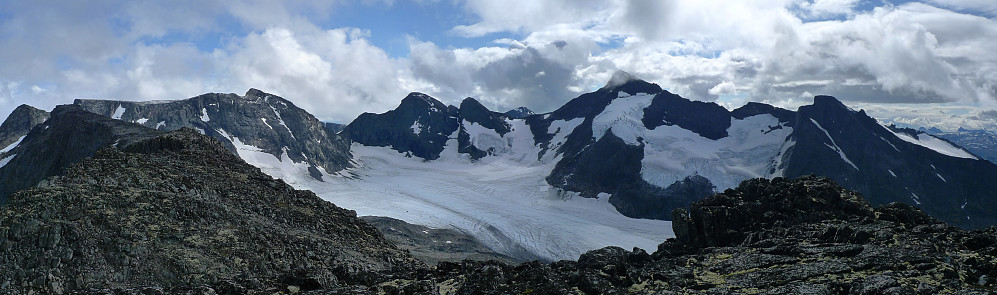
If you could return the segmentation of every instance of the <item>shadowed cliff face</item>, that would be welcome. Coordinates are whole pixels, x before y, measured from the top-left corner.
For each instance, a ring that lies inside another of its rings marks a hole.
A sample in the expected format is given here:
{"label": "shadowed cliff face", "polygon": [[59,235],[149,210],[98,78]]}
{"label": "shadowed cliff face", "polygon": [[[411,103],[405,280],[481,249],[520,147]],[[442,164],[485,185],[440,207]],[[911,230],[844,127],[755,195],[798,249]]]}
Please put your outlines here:
{"label": "shadowed cliff face", "polygon": [[89,112],[163,131],[175,130],[185,127],[197,129],[203,134],[218,139],[230,152],[236,153],[236,142],[254,147],[279,159],[285,157],[296,163],[306,162],[315,172],[319,169],[331,174],[350,166],[349,144],[312,115],[284,98],[251,88],[245,95],[210,93],[183,100],[169,101],[136,102],[105,100],[76,100],[74,104]]}
{"label": "shadowed cliff face", "polygon": [[0,149],[3,149],[17,142],[31,130],[35,126],[42,123],[49,118],[49,113],[45,111],[26,105],[20,105],[10,114],[0,126]]}
{"label": "shadowed cliff face", "polygon": [[92,156],[68,167],[63,176],[48,178],[36,187],[13,194],[0,213],[0,293],[26,294],[30,291],[55,294],[78,290],[125,289],[149,286],[180,292],[186,288],[211,288],[219,292],[238,292],[250,290],[288,291],[287,286],[306,289],[330,289],[345,285],[362,285],[404,275],[424,266],[386,241],[375,228],[357,218],[355,213],[320,199],[310,192],[295,190],[280,180],[275,180],[231,154],[218,142],[191,129],[181,130],[100,149]]}
{"label": "shadowed cliff face", "polygon": [[8,152],[11,158],[4,166],[0,167],[0,180],[4,185],[0,187],[0,201],[13,192],[33,186],[46,177],[62,174],[69,165],[76,163],[92,155],[100,148],[126,144],[161,134],[162,132],[118,120],[114,120],[91,113],[72,105],[58,106],[52,113],[50,118],[43,123],[35,125],[18,145]]}

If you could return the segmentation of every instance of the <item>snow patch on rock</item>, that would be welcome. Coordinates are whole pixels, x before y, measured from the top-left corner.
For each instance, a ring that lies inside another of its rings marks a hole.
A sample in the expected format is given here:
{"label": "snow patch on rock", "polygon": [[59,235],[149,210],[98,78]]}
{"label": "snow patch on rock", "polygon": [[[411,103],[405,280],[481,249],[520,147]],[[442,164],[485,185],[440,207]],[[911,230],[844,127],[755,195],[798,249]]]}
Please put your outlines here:
{"label": "snow patch on rock", "polygon": [[812,118],[809,120],[824,133],[831,142],[831,144],[824,143],[827,147],[837,152],[841,158],[843,160],[857,170],[860,170],[847,156],[844,152],[835,142],[828,131],[821,126],[817,121]]}
{"label": "snow patch on rock", "polygon": [[1,150],[0,149],[0,154],[2,154],[14,149],[15,148],[21,143],[26,136],[25,134],[25,136],[21,136],[18,140],[11,144]]}
{"label": "snow patch on rock", "polygon": [[125,112],[126,112],[126,108],[119,104],[119,105],[110,118],[120,120]]}
{"label": "snow patch on rock", "polygon": [[922,133],[912,136],[904,133],[894,132],[895,135],[902,140],[925,147],[947,156],[972,159],[976,160],[979,159],[967,151],[957,146],[951,144],[945,141],[928,134]]}
{"label": "snow patch on rock", "polygon": [[0,168],[4,167],[7,164],[18,154],[14,154],[1,159],[0,160]]}

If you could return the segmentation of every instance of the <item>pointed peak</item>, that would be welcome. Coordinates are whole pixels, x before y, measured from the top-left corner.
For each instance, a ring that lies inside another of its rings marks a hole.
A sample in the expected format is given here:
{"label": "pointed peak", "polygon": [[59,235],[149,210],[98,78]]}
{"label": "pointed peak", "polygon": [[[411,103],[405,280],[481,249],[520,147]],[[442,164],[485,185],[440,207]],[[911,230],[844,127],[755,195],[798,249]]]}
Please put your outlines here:
{"label": "pointed peak", "polygon": [[431,96],[420,92],[412,92],[402,99],[398,109],[408,109],[412,108],[417,109],[429,109],[437,111],[446,111],[449,107],[442,102]]}
{"label": "pointed peak", "polygon": [[638,93],[656,94],[662,91],[661,87],[656,84],[650,83],[640,79],[629,73],[624,71],[617,71],[604,87],[599,90],[620,91],[635,95]]}
{"label": "pointed peak", "polygon": [[251,88],[246,92],[245,97],[252,97],[261,98],[266,96],[269,95],[269,94],[255,88]]}
{"label": "pointed peak", "polygon": [[462,106],[466,104],[472,104],[481,105],[481,103],[472,97],[466,97],[463,101],[462,99],[461,106]]}
{"label": "pointed peak", "polygon": [[45,111],[26,104],[22,104],[15,108],[13,112],[45,112]]}
{"label": "pointed peak", "polygon": [[624,85],[632,81],[642,81],[631,74],[625,71],[617,70],[613,75],[604,88],[610,89]]}
{"label": "pointed peak", "polygon": [[505,112],[506,116],[513,119],[521,119],[535,114],[533,111],[524,106],[525,107],[519,107]]}
{"label": "pointed peak", "polygon": [[434,102],[439,102],[436,99],[426,94],[418,92],[411,92],[402,100],[403,102],[408,101],[420,101],[425,102],[430,104],[434,104]]}

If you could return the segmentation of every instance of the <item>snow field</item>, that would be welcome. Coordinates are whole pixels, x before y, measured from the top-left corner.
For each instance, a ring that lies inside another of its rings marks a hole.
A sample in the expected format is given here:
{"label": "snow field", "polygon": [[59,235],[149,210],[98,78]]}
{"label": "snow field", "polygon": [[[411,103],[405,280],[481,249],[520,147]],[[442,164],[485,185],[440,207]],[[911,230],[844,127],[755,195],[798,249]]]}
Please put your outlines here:
{"label": "snow field", "polygon": [[979,159],[963,149],[928,134],[918,134],[916,138],[906,134],[893,132],[897,137],[905,141],[928,148],[942,154],[953,157],[973,159]]}
{"label": "snow field", "polygon": [[[322,198],[339,206],[357,211],[358,215],[388,216],[412,223],[438,228],[453,228],[472,235],[497,252],[513,256],[524,256],[518,249],[525,249],[533,256],[548,260],[575,259],[584,252],[611,245],[626,248],[639,247],[651,252],[664,240],[674,236],[668,221],[629,218],[622,215],[608,202],[609,194],[601,194],[599,199],[580,198],[576,194],[555,189],[543,181],[558,160],[551,151],[538,161],[537,156],[541,148],[533,145],[533,137],[523,120],[510,120],[512,131],[503,136],[471,126],[472,139],[481,142],[493,140],[505,149],[496,149],[496,155],[471,162],[467,155],[457,153],[456,133],[452,134],[440,159],[432,161],[406,157],[388,147],[371,147],[355,144],[350,147],[357,167],[332,175],[323,173],[324,183],[309,177],[306,163],[292,163],[285,153],[278,158],[230,136],[240,157],[272,176],[283,179],[296,188],[311,190]],[[570,132],[582,122],[581,118],[569,121],[554,121],[549,130],[557,134],[551,141],[551,146],[560,146]],[[228,138],[222,129],[218,131]]]}

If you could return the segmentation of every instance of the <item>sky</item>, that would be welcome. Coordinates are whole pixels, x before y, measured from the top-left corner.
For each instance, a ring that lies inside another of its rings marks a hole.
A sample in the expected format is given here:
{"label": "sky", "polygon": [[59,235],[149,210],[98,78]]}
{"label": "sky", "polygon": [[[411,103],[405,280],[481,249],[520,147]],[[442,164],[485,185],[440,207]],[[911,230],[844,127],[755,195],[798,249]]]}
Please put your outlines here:
{"label": "sky", "polygon": [[660,0],[290,0],[62,1],[0,0],[0,114],[6,114],[22,103],[48,110],[77,98],[129,100],[174,100],[211,92],[244,94],[251,87],[284,97],[324,121],[347,123],[362,112],[382,112],[394,108],[408,92],[423,92],[455,106],[465,97],[474,97],[497,112],[523,106],[538,112],[552,111],[570,99],[603,86],[616,70],[622,70],[690,99],[715,102],[731,109],[753,100],[791,109],[811,103],[815,94],[831,94],[854,108],[863,108],[882,122],[952,129],[960,127],[997,130],[997,0],[934,0],[912,1],[858,0],[708,0],[686,1]]}

